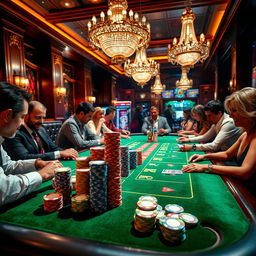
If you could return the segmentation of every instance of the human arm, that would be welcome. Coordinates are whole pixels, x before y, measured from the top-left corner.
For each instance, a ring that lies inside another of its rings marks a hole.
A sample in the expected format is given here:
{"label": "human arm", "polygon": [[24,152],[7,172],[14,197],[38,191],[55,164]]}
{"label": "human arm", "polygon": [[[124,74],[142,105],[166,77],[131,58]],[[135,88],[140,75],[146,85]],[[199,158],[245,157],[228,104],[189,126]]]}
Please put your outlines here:
{"label": "human arm", "polygon": [[[226,166],[214,165],[210,168],[210,172],[218,174],[227,175],[243,179],[245,180],[249,178],[254,174],[256,165],[256,160],[255,156],[256,152],[256,137],[255,135],[251,142],[247,153],[243,161],[241,166]],[[194,163],[189,165],[188,165],[183,168],[182,171],[187,172],[200,172],[205,171],[209,169],[209,165],[201,164]],[[232,146],[234,150],[236,148]],[[217,152],[215,156],[218,154]]]}
{"label": "human arm", "polygon": [[142,127],[141,131],[142,129],[142,133],[147,134],[149,130],[149,122],[145,117]]}
{"label": "human arm", "polygon": [[161,122],[162,122],[161,126],[162,126],[160,129],[159,128],[157,133],[160,134],[166,134],[171,133],[171,129],[168,123],[166,118],[165,117],[161,117]]}

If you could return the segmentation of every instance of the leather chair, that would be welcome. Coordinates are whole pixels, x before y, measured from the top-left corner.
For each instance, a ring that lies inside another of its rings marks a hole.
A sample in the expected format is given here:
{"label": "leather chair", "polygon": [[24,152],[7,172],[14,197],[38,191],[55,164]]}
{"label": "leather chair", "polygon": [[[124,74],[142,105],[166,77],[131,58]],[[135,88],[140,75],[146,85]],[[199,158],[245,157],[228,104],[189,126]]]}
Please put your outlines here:
{"label": "leather chair", "polygon": [[62,125],[62,122],[60,121],[45,121],[43,124],[43,126],[46,130],[48,134],[54,143],[55,143],[57,136]]}

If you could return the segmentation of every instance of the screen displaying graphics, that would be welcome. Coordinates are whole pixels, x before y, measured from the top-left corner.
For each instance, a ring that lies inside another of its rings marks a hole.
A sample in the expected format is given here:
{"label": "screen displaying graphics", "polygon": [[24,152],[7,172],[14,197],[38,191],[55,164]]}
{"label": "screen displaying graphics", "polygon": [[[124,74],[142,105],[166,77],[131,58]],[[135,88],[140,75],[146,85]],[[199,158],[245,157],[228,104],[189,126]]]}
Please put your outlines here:
{"label": "screen displaying graphics", "polygon": [[166,99],[173,98],[174,97],[174,93],[173,90],[165,90],[167,91],[163,91],[162,94],[162,98]]}
{"label": "screen displaying graphics", "polygon": [[186,94],[187,98],[194,98],[198,97],[199,93],[199,89],[191,89],[187,90]]}
{"label": "screen displaying graphics", "polygon": [[174,89],[174,92],[175,98],[184,98],[185,96],[184,91],[180,89]]}

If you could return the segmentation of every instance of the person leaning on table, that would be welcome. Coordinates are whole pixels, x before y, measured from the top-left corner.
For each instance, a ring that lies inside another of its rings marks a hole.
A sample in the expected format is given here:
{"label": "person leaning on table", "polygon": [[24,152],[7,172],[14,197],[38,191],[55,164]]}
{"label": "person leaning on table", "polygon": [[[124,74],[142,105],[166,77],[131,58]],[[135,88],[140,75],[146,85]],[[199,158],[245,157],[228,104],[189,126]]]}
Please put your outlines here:
{"label": "person leaning on table", "polygon": [[[186,138],[182,137],[177,140],[182,143],[187,142],[192,142],[196,143],[201,142],[201,144],[197,144],[189,145],[185,144],[181,146],[180,151],[188,151],[192,150],[197,151],[202,151],[215,152],[227,150],[231,146],[237,141],[242,132],[240,128],[239,128],[234,125],[234,121],[228,114],[224,113],[224,106],[220,101],[216,100],[211,100],[205,105],[204,109],[208,122],[212,125],[208,131],[202,135],[190,138]],[[213,142],[206,142],[213,139]]]}
{"label": "person leaning on table", "polygon": [[24,121],[24,118],[28,110],[28,103],[30,99],[30,95],[24,91],[15,86],[5,82],[0,82],[0,205],[2,205],[16,200],[29,193],[40,186],[43,181],[50,179],[54,176],[54,169],[62,166],[62,164],[58,161],[47,162],[40,159],[12,161],[2,146],[4,138],[10,138],[15,136],[17,130]]}
{"label": "person leaning on table", "polygon": [[[255,183],[256,185],[256,113],[256,88],[247,87],[233,93],[227,97],[224,104],[226,109],[234,120],[236,126],[243,128],[243,133],[239,138],[230,148],[225,151],[200,155],[196,154],[190,157],[189,162],[194,162],[186,166],[181,170],[184,172],[197,172],[210,171],[211,173],[222,174],[236,177],[242,180],[247,188],[256,196]],[[236,159],[237,166],[228,166],[208,164],[202,164],[194,163],[205,159],[223,162],[232,159]]]}

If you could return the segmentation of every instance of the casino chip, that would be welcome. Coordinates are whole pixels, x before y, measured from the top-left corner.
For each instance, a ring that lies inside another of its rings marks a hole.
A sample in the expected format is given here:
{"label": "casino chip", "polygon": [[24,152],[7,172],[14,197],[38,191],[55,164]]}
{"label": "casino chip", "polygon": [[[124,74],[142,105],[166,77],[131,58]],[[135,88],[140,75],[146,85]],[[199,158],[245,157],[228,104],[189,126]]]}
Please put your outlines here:
{"label": "casino chip", "polygon": [[137,207],[142,210],[147,211],[151,211],[156,209],[157,208],[157,204],[154,202],[146,200],[139,200],[137,203]]}
{"label": "casino chip", "polygon": [[186,227],[192,227],[196,225],[197,225],[198,221],[198,218],[193,215],[189,213],[181,213],[180,215],[180,219],[185,222]]}
{"label": "casino chip", "polygon": [[157,203],[157,201],[158,201],[156,197],[151,196],[147,195],[139,197],[139,201],[142,200],[146,200],[151,201]]}
{"label": "casino chip", "polygon": [[183,207],[176,204],[167,204],[165,207],[166,214],[171,213],[177,213],[177,214],[182,212],[184,211]]}

